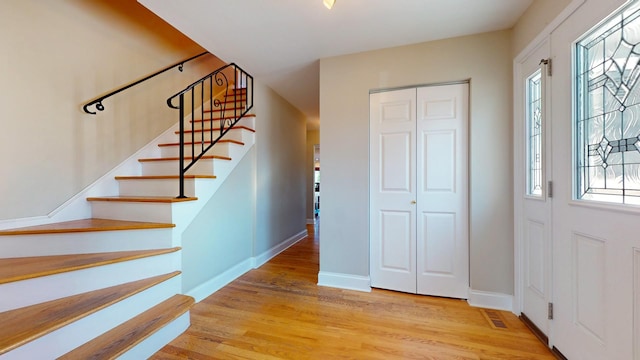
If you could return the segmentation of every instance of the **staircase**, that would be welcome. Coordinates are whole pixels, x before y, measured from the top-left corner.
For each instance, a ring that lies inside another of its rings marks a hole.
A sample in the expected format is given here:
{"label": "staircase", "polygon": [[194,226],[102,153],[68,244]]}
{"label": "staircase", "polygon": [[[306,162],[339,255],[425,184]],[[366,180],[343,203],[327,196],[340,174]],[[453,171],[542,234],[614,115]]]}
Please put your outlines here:
{"label": "staircase", "polygon": [[[139,159],[139,173],[116,176],[120,192],[115,196],[93,196],[86,199],[92,205],[90,218],[0,231],[0,351],[0,359],[104,359],[119,358],[146,359],[189,327],[189,308],[194,304],[194,298],[182,294],[181,271],[181,234],[254,143],[254,114],[244,117],[184,175],[185,198],[177,198],[180,141],[158,143],[160,157]],[[192,118],[186,122],[199,122],[194,134],[184,146],[184,154],[191,154],[191,147],[207,142],[205,135],[211,129],[209,120],[222,118],[220,111],[204,110],[206,120]],[[236,106],[244,104],[245,90],[236,90],[221,101]]]}

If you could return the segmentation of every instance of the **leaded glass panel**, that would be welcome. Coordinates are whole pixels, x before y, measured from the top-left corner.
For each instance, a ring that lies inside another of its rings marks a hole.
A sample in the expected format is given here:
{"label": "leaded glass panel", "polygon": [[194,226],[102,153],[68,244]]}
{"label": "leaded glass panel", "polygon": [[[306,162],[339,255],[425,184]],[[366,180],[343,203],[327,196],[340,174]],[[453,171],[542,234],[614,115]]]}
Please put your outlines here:
{"label": "leaded glass panel", "polygon": [[526,124],[527,163],[526,176],[526,194],[532,196],[542,196],[542,75],[539,69],[527,79],[526,100],[527,105]]}
{"label": "leaded glass panel", "polygon": [[575,60],[576,70],[575,86],[576,100],[576,121],[575,125],[576,143],[576,195],[579,199],[640,205],[640,87],[637,83],[640,79],[640,1],[634,1],[588,34],[576,44]]}

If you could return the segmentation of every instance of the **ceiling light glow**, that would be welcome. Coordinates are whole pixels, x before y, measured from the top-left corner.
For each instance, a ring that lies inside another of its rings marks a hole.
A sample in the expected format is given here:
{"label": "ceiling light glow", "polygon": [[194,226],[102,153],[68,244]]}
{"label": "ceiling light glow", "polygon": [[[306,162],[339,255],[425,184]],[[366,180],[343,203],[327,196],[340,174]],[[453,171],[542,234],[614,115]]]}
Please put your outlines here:
{"label": "ceiling light glow", "polygon": [[334,5],[336,0],[323,0],[323,2],[324,6],[328,8],[328,9],[332,9],[333,5]]}

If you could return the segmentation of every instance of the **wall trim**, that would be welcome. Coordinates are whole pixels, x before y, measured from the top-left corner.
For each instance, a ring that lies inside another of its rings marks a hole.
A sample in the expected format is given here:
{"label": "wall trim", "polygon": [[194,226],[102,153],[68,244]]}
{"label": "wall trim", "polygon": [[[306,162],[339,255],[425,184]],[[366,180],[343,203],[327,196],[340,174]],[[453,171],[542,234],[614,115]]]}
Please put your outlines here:
{"label": "wall trim", "polygon": [[371,292],[370,281],[370,276],[363,276],[319,271],[318,276],[318,286],[332,287],[337,288],[351,290],[366,292]]}
{"label": "wall trim", "polygon": [[253,269],[253,259],[249,258],[230,268],[186,293],[186,295],[192,296],[196,302],[199,302],[216,292],[233,281],[247,272]]}
{"label": "wall trim", "polygon": [[249,258],[224,271],[224,272],[216,276],[186,293],[186,295],[192,296],[197,303],[211,295],[249,271],[257,268],[263,265],[276,256],[285,250],[308,236],[307,229],[283,241],[279,244],[258,256]]}
{"label": "wall trim", "polygon": [[468,297],[467,301],[470,306],[500,310],[509,311],[513,311],[513,295],[469,289]]}
{"label": "wall trim", "polygon": [[282,252],[308,236],[308,232],[306,229],[302,231],[283,241],[279,244],[266,251],[259,255],[252,258],[252,262],[253,268],[258,268],[263,265],[276,256]]}
{"label": "wall trim", "polygon": [[307,219],[307,224],[313,225],[314,223],[315,225],[315,219]]}

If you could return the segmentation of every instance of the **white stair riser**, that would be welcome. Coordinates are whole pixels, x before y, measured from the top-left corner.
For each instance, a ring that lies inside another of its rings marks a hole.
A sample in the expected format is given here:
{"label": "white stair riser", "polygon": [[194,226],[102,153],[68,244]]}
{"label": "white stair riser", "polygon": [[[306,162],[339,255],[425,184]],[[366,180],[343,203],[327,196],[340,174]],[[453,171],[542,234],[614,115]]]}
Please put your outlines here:
{"label": "white stair riser", "polygon": [[[141,179],[139,180],[120,180],[119,183],[121,196],[176,196],[179,194],[179,179]],[[196,195],[196,179],[185,179],[185,196],[192,197]],[[210,181],[215,181],[215,179],[199,179],[197,180]]]}
{"label": "white stair riser", "polygon": [[[198,142],[202,140],[209,141],[211,140],[213,135],[213,139],[217,139],[220,135],[219,129],[214,129],[213,133],[209,129],[207,125],[203,130],[206,131],[197,131],[192,134],[190,133],[185,134],[185,142]],[[245,138],[243,136],[244,132],[248,131],[244,129],[231,129],[224,135],[224,139],[230,140],[234,140],[244,142]]]}
{"label": "white stair riser", "polygon": [[[244,117],[239,120],[235,126],[243,126],[247,127],[251,129],[255,129],[255,117]],[[205,118],[206,121],[202,122],[198,122],[193,125],[196,130],[204,128],[205,129],[211,129],[211,121]],[[220,119],[213,119],[213,128],[219,128],[220,123]],[[191,130],[191,123],[187,124],[185,130]],[[229,121],[225,121],[225,127],[229,125]]]}
{"label": "white stair riser", "polygon": [[36,278],[2,284],[0,284],[0,312],[19,308],[95,290],[168,273],[181,269],[181,255],[180,250],[172,253],[128,261]]}
{"label": "white stair riser", "polygon": [[172,246],[172,227],[163,229],[147,229],[112,231],[81,232],[75,233],[40,234],[7,236],[0,236],[0,258],[6,258],[42,256],[107,252],[156,249],[161,248],[167,248]]}
{"label": "white stair riser", "polygon": [[170,223],[174,223],[173,218],[173,209],[178,209],[182,206],[186,206],[189,202],[167,203],[143,202],[96,201],[91,201],[93,217],[107,219],[117,220]]}
{"label": "white stair riser", "polygon": [[180,291],[180,279],[173,278],[116,303],[108,307],[74,322],[24,345],[0,357],[0,359],[51,359],[61,356],[107,331],[136,316],[176,294]]}
{"label": "white stair riser", "polygon": [[187,312],[152,335],[147,338],[142,342],[118,358],[118,360],[131,360],[148,359],[154,354],[181,334],[186,331],[190,324],[190,313]]}
{"label": "white stair riser", "polygon": [[[142,162],[142,175],[146,176],[165,175],[179,175],[179,160],[166,160],[162,161]],[[200,159],[189,169],[188,173],[200,175],[214,175],[215,162],[222,161],[225,160],[205,159]],[[187,159],[184,165],[187,165],[190,159]]]}
{"label": "white stair riser", "polygon": [[[230,155],[230,147],[235,144],[223,143],[218,143],[211,148],[206,154],[209,155],[213,155],[229,157]],[[179,157],[179,145],[173,145],[171,146],[165,146],[161,147],[161,157]],[[192,145],[184,145],[184,157],[191,157],[192,153]],[[195,146],[196,157],[200,152],[202,148],[199,144]]]}

